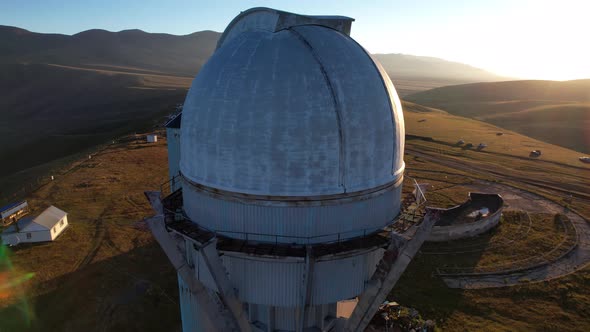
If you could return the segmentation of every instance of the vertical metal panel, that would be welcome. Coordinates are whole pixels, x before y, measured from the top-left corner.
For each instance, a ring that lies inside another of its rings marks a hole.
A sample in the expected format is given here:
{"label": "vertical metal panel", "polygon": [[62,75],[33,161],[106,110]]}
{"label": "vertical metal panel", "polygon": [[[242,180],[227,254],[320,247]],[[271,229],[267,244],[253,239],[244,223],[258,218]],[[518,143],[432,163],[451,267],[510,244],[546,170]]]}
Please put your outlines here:
{"label": "vertical metal panel", "polygon": [[182,279],[180,275],[176,275],[178,276],[180,304],[182,327],[183,332],[206,332],[211,331],[211,324],[199,308],[198,302]]}
{"label": "vertical metal panel", "polygon": [[288,308],[276,307],[274,310],[275,324],[274,328],[278,330],[282,330],[293,331],[296,329],[297,321],[297,314],[295,308]]}
{"label": "vertical metal panel", "polygon": [[238,257],[225,254],[222,258],[233,286],[238,292],[238,296],[242,301],[252,303],[286,307],[295,306],[300,302],[300,289],[304,266],[303,262],[296,262],[278,259],[274,260],[260,259],[245,257]]}
{"label": "vertical metal panel", "polygon": [[[274,242],[307,244],[333,241],[356,237],[381,228],[391,222],[399,213],[401,198],[401,186],[395,188],[380,195],[362,200],[351,201],[337,205],[309,206],[264,206],[219,199],[202,192],[194,190],[190,185],[184,185],[183,190],[185,211],[189,217],[200,225],[214,231],[227,231],[224,235],[231,237],[244,239],[247,232],[249,239],[253,240]],[[272,234],[277,236],[256,236],[252,234]]]}
{"label": "vertical metal panel", "polygon": [[[333,30],[307,25],[292,28],[309,44],[312,51],[319,60],[333,89],[341,119],[344,144],[344,183],[347,191],[355,191],[377,186],[393,180],[392,167],[394,154],[399,154],[399,142],[394,140],[396,127],[392,117],[397,110],[392,109],[387,88],[383,83],[380,73],[366,51],[352,39],[342,35],[335,35]],[[394,171],[404,167],[400,164],[393,166]]]}
{"label": "vertical metal panel", "polygon": [[217,291],[217,287],[212,275],[203,258],[202,254],[197,250],[193,247],[191,242],[187,241],[186,245],[189,249],[188,251],[191,256],[191,260],[193,263],[193,269],[195,273],[196,278],[207,287],[212,290]]}
{"label": "vertical metal panel", "polygon": [[338,301],[352,298],[361,294],[364,290],[367,282],[371,277],[375,270],[377,265],[382,257],[384,249],[378,249],[362,255],[354,256],[339,260],[321,261],[316,262],[314,269],[311,303],[315,305],[329,303],[333,303]]}
{"label": "vertical metal panel", "polygon": [[[245,302],[284,307],[295,307],[301,304],[301,288],[303,284],[304,261],[288,261],[284,259],[262,259],[251,256],[233,256],[226,253],[222,258],[232,284],[238,291],[238,297]],[[312,283],[311,303],[315,305],[332,303],[357,296],[365,290],[365,284],[370,278],[383,254],[383,249],[377,249],[372,251],[339,259],[318,261],[314,265]]]}
{"label": "vertical metal panel", "polygon": [[[169,175],[169,179],[173,178],[179,174],[180,152],[180,128],[167,128],[167,141],[168,155]],[[180,182],[172,183],[172,192],[180,188],[181,184]]]}

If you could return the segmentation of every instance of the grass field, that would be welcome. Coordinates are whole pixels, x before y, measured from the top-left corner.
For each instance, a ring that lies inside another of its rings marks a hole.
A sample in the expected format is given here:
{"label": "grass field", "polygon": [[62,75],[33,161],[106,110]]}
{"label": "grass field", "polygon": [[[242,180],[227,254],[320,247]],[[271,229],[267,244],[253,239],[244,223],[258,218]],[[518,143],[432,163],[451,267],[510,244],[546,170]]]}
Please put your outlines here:
{"label": "grass field", "polygon": [[[20,246],[9,253],[14,268],[9,277],[17,278],[33,272],[33,277],[6,296],[0,296],[0,331],[41,330],[70,331],[139,331],[180,330],[180,319],[175,271],[140,220],[152,214],[142,191],[157,189],[166,178],[167,162],[165,142],[154,144],[115,144],[93,156],[69,165],[63,175],[26,198],[37,211],[52,203],[68,212],[71,225],[55,243]],[[478,180],[498,181],[530,190],[560,202],[574,193],[570,206],[590,216],[587,184],[590,180],[590,167],[577,163],[575,152],[502,130],[503,136],[495,135],[500,129],[491,125],[406,103],[406,128],[409,135],[406,145],[407,175],[432,185],[427,194],[430,206],[450,206],[464,201],[471,185]],[[534,236],[519,244],[513,252],[504,249],[488,250],[487,246],[512,232],[516,219],[506,220],[496,232],[474,240],[474,244],[484,244],[485,251],[457,259],[450,257],[433,259],[432,255],[418,254],[391,294],[391,299],[419,310],[423,316],[436,318],[438,326],[447,331],[584,330],[590,325],[589,268],[557,280],[502,289],[465,291],[448,288],[435,273],[441,265],[486,266],[510,256],[521,257],[534,250],[546,250],[560,239],[563,233],[549,216],[535,216]],[[472,142],[485,141],[490,145],[482,152],[453,145],[459,137]],[[529,159],[526,153],[532,145],[545,151],[541,159]],[[409,177],[403,193],[411,194]]]}
{"label": "grass field", "polygon": [[27,199],[37,212],[51,203],[68,212],[70,227],[54,243],[20,246],[11,252],[10,257],[16,271],[11,273],[16,277],[32,271],[34,275],[21,291],[24,300],[16,293],[13,297],[3,300],[3,308],[0,312],[0,331],[20,331],[24,330],[43,331],[86,331],[93,330],[158,331],[168,327],[173,331],[179,327],[177,288],[174,270],[141,222],[151,212],[142,191],[156,189],[167,178],[165,142],[156,145],[138,144],[114,146],[73,167],[68,173],[43,187]]}
{"label": "grass field", "polygon": [[[406,141],[406,150],[460,165],[469,166],[469,176],[496,181],[499,177],[516,185],[530,188],[534,191],[558,200],[571,198],[571,206],[578,209],[584,216],[590,216],[590,206],[587,201],[590,197],[590,189],[587,185],[590,181],[590,165],[579,162],[578,158],[579,154],[574,151],[540,141],[479,121],[455,116],[438,111],[424,112],[422,107],[417,107],[418,111],[413,111],[414,104],[405,103],[406,134],[412,135]],[[486,143],[487,147],[480,151],[473,148],[468,149],[455,143],[461,138],[467,143],[472,143],[475,147],[480,143]],[[529,152],[535,148],[544,151],[540,158],[529,158]],[[501,132],[501,136],[496,135]]]}
{"label": "grass field", "polygon": [[542,254],[542,259],[550,260],[555,258],[569,249],[575,244],[575,234],[572,230],[572,225],[561,221],[567,221],[565,217],[548,214],[529,214],[519,211],[504,211],[499,227],[479,236],[461,241],[454,241],[446,243],[425,243],[421,250],[424,254],[429,255],[429,259],[435,261],[438,268],[442,273],[482,273],[513,269],[530,266],[539,262],[539,255]]}
{"label": "grass field", "polygon": [[[464,255],[443,256],[418,253],[390,295],[392,299],[403,305],[417,308],[424,317],[436,318],[438,327],[446,331],[587,331],[590,324],[590,298],[588,288],[590,284],[590,266],[566,277],[549,281],[496,289],[470,290],[449,289],[436,274],[438,268],[446,266],[484,268],[500,261],[504,264],[545,251],[564,237],[563,231],[550,215],[533,215],[531,235],[527,240],[514,242],[512,247],[494,247],[494,243],[506,236],[514,236],[518,217],[509,213],[498,229],[473,240],[447,244],[427,244],[422,251],[439,251],[452,249],[454,245],[464,247],[471,244],[482,250]],[[572,208],[586,216],[590,216],[589,193],[590,167],[577,162],[576,152],[529,138],[479,121],[458,117],[435,110],[430,111],[422,106],[404,103],[407,134],[426,137],[407,139],[406,147],[407,174],[434,185],[426,197],[431,205],[447,207],[464,201],[471,182],[482,180],[504,183],[531,191]],[[460,138],[475,145],[485,141],[489,146],[480,152],[454,145]],[[539,159],[528,158],[528,149],[543,149],[543,156]],[[416,154],[430,157],[425,159]],[[500,131],[505,134],[497,136]]]}
{"label": "grass field", "polygon": [[587,331],[590,324],[590,299],[588,295],[588,285],[590,281],[590,267],[562,278],[540,283],[534,283],[504,288],[477,290],[467,290],[449,289],[434,273],[439,264],[429,256],[418,253],[392,292],[390,298],[406,306],[417,308],[423,316],[436,319],[438,327],[445,331]]}
{"label": "grass field", "polygon": [[46,65],[10,65],[0,64],[4,76],[0,83],[0,88],[3,92],[0,101],[0,130],[3,138],[0,142],[0,187],[0,204],[8,199],[8,195],[30,185],[35,185],[39,176],[47,176],[51,170],[62,167],[85,151],[110,142],[119,136],[160,125],[179,103],[183,102],[191,78],[149,74],[137,72],[98,70],[78,67]]}
{"label": "grass field", "polygon": [[590,153],[590,115],[590,80],[560,81],[522,81],[482,83],[448,86],[420,92],[407,96],[408,100],[447,111],[452,114],[481,120],[540,140],[569,148],[584,153]]}

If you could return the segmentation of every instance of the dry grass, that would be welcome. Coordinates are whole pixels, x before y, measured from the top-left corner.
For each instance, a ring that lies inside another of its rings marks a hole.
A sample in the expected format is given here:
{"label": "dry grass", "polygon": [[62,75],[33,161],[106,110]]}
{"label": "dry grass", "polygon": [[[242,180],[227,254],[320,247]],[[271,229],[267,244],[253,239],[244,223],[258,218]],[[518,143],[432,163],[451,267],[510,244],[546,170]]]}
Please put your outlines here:
{"label": "dry grass", "polygon": [[[28,198],[30,204],[38,210],[52,203],[69,213],[70,227],[53,243],[20,246],[11,254],[13,263],[19,272],[34,272],[34,278],[26,284],[26,293],[33,316],[29,330],[75,330],[125,330],[129,331],[162,330],[166,325],[174,330],[179,327],[176,281],[174,272],[164,255],[140,221],[152,212],[143,195],[143,191],[156,189],[167,177],[165,141],[156,145],[138,144],[113,146],[76,167],[64,176],[45,186]],[[0,314],[0,331],[23,330],[27,327],[27,319],[15,301],[11,306],[5,302]]]}
{"label": "dry grass", "polygon": [[441,243],[426,243],[422,248],[423,254],[430,255],[430,259],[440,269],[441,273],[471,273],[494,272],[528,267],[555,258],[571,248],[575,242],[575,234],[572,230],[571,225],[554,220],[555,215],[541,214],[528,214],[521,212],[508,211],[503,213],[503,217],[499,226],[487,233],[471,239]]}
{"label": "dry grass", "polygon": [[[581,163],[578,159],[580,153],[572,150],[544,142],[483,122],[439,112],[414,111],[415,104],[404,102],[404,116],[406,123],[406,134],[427,136],[444,143],[454,145],[461,139],[476,146],[480,143],[488,144],[484,151],[513,157],[522,158],[531,162],[530,165],[547,165],[546,161],[577,167],[590,170],[590,165]],[[466,150],[461,147],[457,147],[453,149],[445,149],[440,152],[448,152],[463,157],[489,162],[491,158],[484,158],[481,154],[476,156],[474,149]],[[530,150],[540,150],[544,153],[538,160],[529,158]],[[421,144],[417,141],[410,141],[414,144]],[[498,137],[499,132],[504,134]],[[491,156],[496,159],[496,154]]]}
{"label": "dry grass", "polygon": [[442,109],[456,115],[482,120],[507,129],[548,142],[586,153],[590,153],[590,143],[588,136],[590,103],[590,80],[562,81],[522,81],[470,84],[444,87],[423,92],[407,97],[411,100],[426,105]]}
{"label": "dry grass", "polygon": [[[0,311],[0,331],[27,330],[75,331],[86,330],[179,330],[180,322],[175,273],[150,234],[138,227],[137,221],[152,213],[143,196],[143,190],[155,189],[165,180],[167,167],[165,142],[154,145],[139,144],[113,146],[81,164],[28,198],[30,203],[39,209],[51,203],[70,213],[71,227],[54,243],[20,247],[13,252],[12,259],[19,272],[34,272],[36,276],[24,287],[34,316],[28,329],[18,305],[5,306]],[[463,202],[467,197],[468,186],[478,179],[497,180],[495,173],[482,171],[489,170],[512,177],[502,180],[557,200],[565,193],[521,181],[528,180],[539,181],[584,195],[589,191],[572,180],[588,184],[590,178],[588,166],[566,163],[554,156],[569,157],[574,152],[547,144],[541,147],[549,160],[529,160],[520,154],[527,149],[521,145],[538,142],[505,130],[505,136],[495,137],[496,127],[421,108],[420,112],[405,112],[408,134],[433,137],[433,141],[407,140],[407,148],[439,158],[460,163],[472,171],[437,164],[420,157],[406,155],[408,175],[433,185],[427,196],[432,205],[448,206]],[[496,290],[466,291],[448,289],[433,272],[440,265],[428,255],[418,255],[392,293],[393,298],[405,305],[419,308],[425,317],[436,317],[444,330],[486,330],[490,331],[560,329],[581,331],[590,324],[589,269],[549,282]],[[542,251],[559,238],[546,239],[560,232],[549,223],[539,225],[536,235],[518,246],[518,257],[531,253],[527,245]],[[511,256],[510,249],[487,251],[464,259],[485,266]],[[452,146],[458,135],[474,141],[491,137],[489,151],[480,152],[465,150]],[[574,198],[571,206],[590,213],[587,200]],[[512,231],[506,222],[495,236]],[[412,189],[408,180],[403,191],[408,195]],[[507,151],[501,144],[511,145],[514,149]]]}
{"label": "dry grass", "polygon": [[[439,256],[419,254],[412,262],[392,292],[390,298],[407,306],[416,307],[424,317],[435,317],[443,331],[587,331],[590,324],[590,299],[588,288],[590,284],[590,266],[569,276],[550,281],[499,289],[471,290],[449,289],[436,274],[436,269],[442,266],[475,267],[486,268],[497,262],[507,263],[548,251],[564,237],[563,229],[553,223],[553,216],[533,215],[531,236],[507,246],[493,247],[493,243],[516,235],[518,227],[515,219],[504,221],[496,231],[472,240],[448,245],[453,246],[475,245],[485,250],[463,255]],[[406,150],[419,152],[442,162],[451,162],[463,167],[443,166],[433,161],[407,154],[405,158],[409,174],[423,182],[434,183],[435,189],[427,197],[433,206],[450,206],[465,200],[468,189],[462,184],[478,180],[498,181],[534,192],[590,216],[590,187],[590,167],[581,164],[575,159],[579,154],[570,150],[545,143],[477,121],[437,112],[411,111],[413,104],[405,103],[406,130],[409,135],[431,136],[432,140],[411,139],[406,141]],[[482,152],[462,149],[453,145],[460,138],[473,143],[485,142],[490,145]],[[533,147],[543,150],[542,160],[532,160],[526,157]],[[495,136],[498,131],[504,132],[504,136]],[[570,193],[574,195],[570,203],[568,197]],[[424,250],[433,248],[427,245]]]}

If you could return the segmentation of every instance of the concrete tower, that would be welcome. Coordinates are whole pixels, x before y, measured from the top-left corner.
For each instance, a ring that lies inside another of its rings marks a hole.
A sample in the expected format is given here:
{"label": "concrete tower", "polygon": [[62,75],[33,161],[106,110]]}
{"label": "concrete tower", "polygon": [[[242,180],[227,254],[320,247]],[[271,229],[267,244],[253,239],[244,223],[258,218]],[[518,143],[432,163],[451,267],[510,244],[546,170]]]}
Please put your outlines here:
{"label": "concrete tower", "polygon": [[[337,302],[356,298],[372,287],[374,293],[384,292],[383,280],[371,283],[377,274],[388,272],[392,262],[384,263],[384,251],[397,252],[401,245],[387,230],[399,216],[404,165],[404,126],[400,101],[388,76],[378,62],[349,36],[353,18],[334,16],[303,16],[265,8],[254,8],[241,13],[227,27],[220,39],[215,52],[196,77],[186,98],[181,119],[170,124],[180,128],[180,136],[170,141],[170,156],[171,172],[179,172],[182,188],[163,199],[163,210],[152,196],[152,201],[166,222],[151,221],[152,231],[178,270],[183,328],[184,332],[218,330],[315,331],[337,328]],[[364,307],[371,307],[377,298],[372,295]],[[363,308],[357,319],[362,321],[367,311]],[[386,271],[377,271],[380,264],[387,265]]]}

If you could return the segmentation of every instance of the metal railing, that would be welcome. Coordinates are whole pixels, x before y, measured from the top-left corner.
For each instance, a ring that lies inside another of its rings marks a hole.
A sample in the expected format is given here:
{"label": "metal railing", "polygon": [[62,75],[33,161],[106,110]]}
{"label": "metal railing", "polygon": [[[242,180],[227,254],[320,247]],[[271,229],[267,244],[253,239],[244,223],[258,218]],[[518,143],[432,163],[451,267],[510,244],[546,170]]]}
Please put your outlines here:
{"label": "metal railing", "polygon": [[167,215],[167,223],[172,223],[180,221],[188,221],[199,227],[203,231],[211,233],[214,236],[223,236],[235,239],[243,240],[249,242],[260,242],[277,244],[294,243],[299,245],[340,243],[356,239],[361,239],[384,231],[392,226],[398,221],[399,215],[393,220],[382,227],[375,227],[339,232],[311,236],[289,235],[283,235],[267,233],[252,232],[218,229],[212,229],[197,223],[188,217],[182,209],[178,209],[174,211],[164,208]]}
{"label": "metal railing", "polygon": [[181,176],[179,172],[178,174],[174,176],[160,185],[160,197],[163,199],[171,194],[177,190],[171,190],[176,187],[176,185],[181,183]]}
{"label": "metal railing", "polygon": [[[411,178],[414,182],[417,189],[416,195],[410,198],[413,204],[412,210],[402,206],[399,214],[392,220],[381,227],[372,227],[332,233],[311,236],[291,235],[285,235],[218,229],[210,229],[190,219],[186,214],[181,206],[175,206],[171,209],[167,208],[167,204],[163,204],[165,212],[167,223],[172,223],[176,221],[189,221],[199,227],[202,231],[211,233],[215,236],[219,235],[235,239],[247,241],[280,244],[291,243],[295,243],[299,245],[314,244],[326,244],[341,243],[347,241],[363,239],[382,232],[388,232],[395,231],[400,233],[406,230],[413,225],[420,223],[423,219],[425,214],[426,200],[424,194],[415,179]],[[180,173],[160,185],[163,202],[172,196],[175,191],[171,189],[182,180]],[[421,198],[416,201],[417,197]]]}

